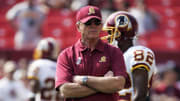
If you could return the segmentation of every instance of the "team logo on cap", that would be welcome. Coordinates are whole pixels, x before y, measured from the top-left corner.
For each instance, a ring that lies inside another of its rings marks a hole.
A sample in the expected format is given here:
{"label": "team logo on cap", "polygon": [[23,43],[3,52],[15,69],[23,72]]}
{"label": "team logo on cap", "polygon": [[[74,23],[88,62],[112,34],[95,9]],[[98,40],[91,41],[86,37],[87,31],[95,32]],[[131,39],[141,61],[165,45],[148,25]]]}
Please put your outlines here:
{"label": "team logo on cap", "polygon": [[91,7],[89,9],[88,15],[95,14],[95,9]]}

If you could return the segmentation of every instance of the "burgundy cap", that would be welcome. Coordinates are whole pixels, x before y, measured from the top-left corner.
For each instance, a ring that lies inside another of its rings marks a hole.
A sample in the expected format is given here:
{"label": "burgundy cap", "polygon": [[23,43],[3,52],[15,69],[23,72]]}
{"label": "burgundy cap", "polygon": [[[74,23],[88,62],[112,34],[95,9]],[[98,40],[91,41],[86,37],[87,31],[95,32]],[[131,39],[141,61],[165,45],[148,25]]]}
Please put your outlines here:
{"label": "burgundy cap", "polygon": [[94,6],[84,6],[86,7],[82,7],[77,13],[76,17],[76,21],[81,21],[79,22],[85,23],[89,20],[93,18],[95,18],[101,20],[102,20],[101,12],[99,8]]}

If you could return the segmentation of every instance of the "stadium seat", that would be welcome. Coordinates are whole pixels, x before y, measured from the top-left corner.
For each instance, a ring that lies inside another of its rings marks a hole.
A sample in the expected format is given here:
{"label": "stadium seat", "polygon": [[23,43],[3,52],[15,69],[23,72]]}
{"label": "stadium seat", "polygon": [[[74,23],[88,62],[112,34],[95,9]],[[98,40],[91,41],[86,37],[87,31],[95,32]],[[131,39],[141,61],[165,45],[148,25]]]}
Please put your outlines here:
{"label": "stadium seat", "polygon": [[150,42],[149,40],[150,48],[161,51],[179,51],[180,50],[179,41],[178,42],[177,38],[171,38],[159,36],[155,36],[151,37],[151,38]]}
{"label": "stadium seat", "polygon": [[12,37],[10,38],[14,37],[14,35],[15,31],[11,28],[13,27],[9,27],[11,26],[7,23],[0,23],[0,37],[8,37],[6,38]]}
{"label": "stadium seat", "polygon": [[74,38],[76,37],[76,30],[77,32],[75,24],[76,23],[75,19],[74,15],[75,17],[75,12],[73,12],[69,10],[61,10],[63,11],[57,10],[51,10],[49,14],[47,16],[45,21],[43,25],[42,31],[43,33],[43,37],[53,37],[60,41],[62,45],[61,44],[62,48],[65,48],[70,45],[74,42],[73,39]]}
{"label": "stadium seat", "polygon": [[1,45],[0,43],[0,49],[13,49],[14,47],[14,38],[1,38],[0,36],[0,41]]}
{"label": "stadium seat", "polygon": [[155,5],[160,6],[172,6],[170,7],[176,6],[180,6],[180,4],[179,0],[145,0],[146,4],[149,6]]}
{"label": "stadium seat", "polygon": [[1,14],[5,15],[8,10],[14,5],[19,2],[25,1],[23,0],[0,0],[0,14]]}

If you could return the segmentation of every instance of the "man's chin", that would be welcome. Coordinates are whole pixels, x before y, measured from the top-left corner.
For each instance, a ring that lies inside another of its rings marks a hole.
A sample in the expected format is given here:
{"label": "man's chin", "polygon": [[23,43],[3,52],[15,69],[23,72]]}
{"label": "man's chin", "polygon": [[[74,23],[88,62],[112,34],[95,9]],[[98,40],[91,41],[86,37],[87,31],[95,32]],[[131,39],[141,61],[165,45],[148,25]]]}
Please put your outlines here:
{"label": "man's chin", "polygon": [[96,40],[100,38],[98,37],[90,37],[87,39],[92,40]]}

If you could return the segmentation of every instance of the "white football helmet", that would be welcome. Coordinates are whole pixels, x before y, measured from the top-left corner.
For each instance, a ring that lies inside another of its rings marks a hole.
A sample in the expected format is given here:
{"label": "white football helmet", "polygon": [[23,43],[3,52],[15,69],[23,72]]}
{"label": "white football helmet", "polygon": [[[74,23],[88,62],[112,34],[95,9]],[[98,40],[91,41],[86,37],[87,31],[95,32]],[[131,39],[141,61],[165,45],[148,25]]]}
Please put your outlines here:
{"label": "white football helmet", "polygon": [[34,59],[46,58],[51,59],[57,59],[57,57],[59,53],[60,49],[59,45],[55,39],[49,37],[44,39],[43,39],[40,41],[35,49],[34,54]]}

